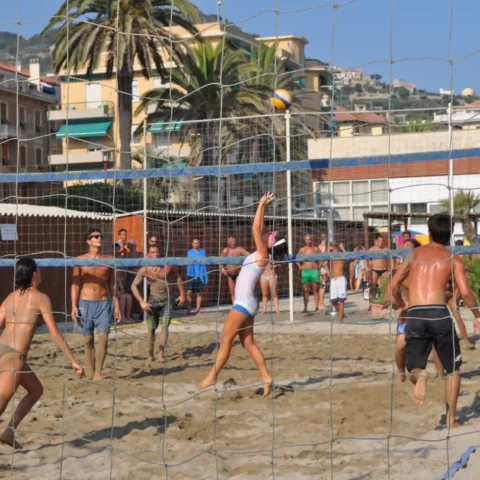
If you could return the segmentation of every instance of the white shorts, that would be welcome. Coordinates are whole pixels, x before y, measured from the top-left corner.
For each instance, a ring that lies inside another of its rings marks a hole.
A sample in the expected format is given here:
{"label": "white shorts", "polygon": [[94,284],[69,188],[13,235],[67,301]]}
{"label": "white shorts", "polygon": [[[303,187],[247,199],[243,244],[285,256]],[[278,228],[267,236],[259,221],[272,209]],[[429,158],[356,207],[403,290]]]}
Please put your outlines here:
{"label": "white shorts", "polygon": [[343,277],[331,278],[330,281],[330,301],[333,303],[340,302],[344,302],[347,298],[347,282],[346,278],[342,276]]}

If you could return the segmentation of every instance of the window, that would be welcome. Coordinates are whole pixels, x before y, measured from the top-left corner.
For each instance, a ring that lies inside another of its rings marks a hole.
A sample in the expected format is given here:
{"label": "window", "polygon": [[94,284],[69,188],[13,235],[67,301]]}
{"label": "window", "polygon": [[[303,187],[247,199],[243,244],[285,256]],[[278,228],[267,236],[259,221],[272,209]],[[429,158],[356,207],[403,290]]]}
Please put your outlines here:
{"label": "window", "polygon": [[35,165],[37,166],[41,166],[42,164],[42,153],[43,153],[41,148],[37,148],[35,151]]}
{"label": "window", "polygon": [[26,108],[22,106],[20,106],[19,109],[19,122],[20,126],[25,127],[26,127],[27,120],[26,119],[27,115],[26,114]]}
{"label": "window", "polygon": [[353,220],[356,221],[363,221],[364,219],[363,214],[368,212],[369,210],[369,208],[365,206],[363,207],[354,207],[353,210]]}
{"label": "window", "polygon": [[446,212],[445,211],[445,209],[440,203],[437,203],[433,204],[429,204],[428,207],[428,212],[433,214]]}
{"label": "window", "polygon": [[[384,213],[388,212],[388,205],[376,205],[372,207],[371,211],[374,213]],[[378,219],[372,219],[372,225],[377,227],[384,226],[388,225],[388,218],[384,219],[380,219],[376,218]]]}
{"label": "window", "polygon": [[4,102],[1,102],[0,105],[0,124],[7,124],[8,122],[8,104]]}
{"label": "window", "polygon": [[9,149],[10,143],[6,142],[4,142],[0,145],[2,146],[1,153],[2,151],[2,156],[1,161],[2,159],[2,165],[6,165],[8,164],[9,154]]}
{"label": "window", "polygon": [[25,146],[20,146],[19,155],[19,166],[21,167],[25,167],[27,164],[27,147]]}
{"label": "window", "polygon": [[134,102],[139,101],[139,84],[137,80],[134,80],[132,83],[132,101]]}
{"label": "window", "polygon": [[349,201],[350,187],[350,182],[334,182],[333,185],[333,197],[334,203],[341,203],[346,204],[350,203]]}
{"label": "window", "polygon": [[368,181],[360,181],[358,182],[352,182],[352,201],[354,204],[361,203],[368,203],[369,199],[368,198]]}
{"label": "window", "polygon": [[160,133],[154,133],[153,136],[153,142],[155,146],[160,147],[167,147],[170,145],[171,137],[168,132],[164,132]]}
{"label": "window", "polygon": [[343,208],[336,208],[335,211],[339,214],[340,220],[351,220],[351,216],[350,209],[349,207],[345,207]]}
{"label": "window", "polygon": [[316,199],[317,206],[318,205],[322,205],[327,206],[329,205],[331,200],[330,189],[330,183],[326,182],[317,182],[315,185],[315,189],[317,194]]}
{"label": "window", "polygon": [[[414,204],[410,204],[410,212],[413,213],[427,213],[427,204],[425,203],[412,203]],[[411,223],[412,225],[425,224],[427,223],[427,218],[417,218],[411,217]]]}
{"label": "window", "polygon": [[42,128],[42,112],[38,110],[35,110],[34,113],[34,123],[35,133],[41,133]]}
{"label": "window", "polygon": [[408,212],[408,204],[392,204],[391,207],[392,212],[397,213],[404,213]]}
{"label": "window", "polygon": [[85,98],[86,108],[95,108],[102,104],[102,85],[100,84],[87,83],[85,86]]}
{"label": "window", "polygon": [[388,202],[388,184],[387,180],[373,180],[371,182],[372,202]]}

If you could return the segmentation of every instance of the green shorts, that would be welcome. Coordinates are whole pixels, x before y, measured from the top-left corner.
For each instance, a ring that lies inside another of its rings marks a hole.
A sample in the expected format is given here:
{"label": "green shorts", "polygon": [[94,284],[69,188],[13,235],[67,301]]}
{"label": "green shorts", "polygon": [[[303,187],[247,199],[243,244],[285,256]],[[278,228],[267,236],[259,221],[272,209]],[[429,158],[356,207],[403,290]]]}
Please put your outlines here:
{"label": "green shorts", "polygon": [[148,331],[155,331],[161,323],[168,326],[170,323],[170,311],[168,298],[167,300],[161,300],[154,297],[150,297],[148,303],[150,304],[151,310],[147,316],[146,323]]}
{"label": "green shorts", "polygon": [[316,269],[306,269],[302,270],[302,274],[301,278],[302,284],[315,283],[319,283],[319,276],[318,269],[314,268]]}

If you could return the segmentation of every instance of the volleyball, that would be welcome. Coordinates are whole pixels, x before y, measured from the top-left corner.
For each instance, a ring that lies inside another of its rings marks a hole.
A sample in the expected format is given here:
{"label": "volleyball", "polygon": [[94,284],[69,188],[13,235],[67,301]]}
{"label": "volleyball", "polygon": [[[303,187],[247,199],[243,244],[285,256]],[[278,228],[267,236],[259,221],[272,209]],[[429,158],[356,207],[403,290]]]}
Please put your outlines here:
{"label": "volleyball", "polygon": [[289,109],[293,101],[292,96],[287,90],[281,89],[277,89],[270,98],[271,104],[279,111],[283,112]]}

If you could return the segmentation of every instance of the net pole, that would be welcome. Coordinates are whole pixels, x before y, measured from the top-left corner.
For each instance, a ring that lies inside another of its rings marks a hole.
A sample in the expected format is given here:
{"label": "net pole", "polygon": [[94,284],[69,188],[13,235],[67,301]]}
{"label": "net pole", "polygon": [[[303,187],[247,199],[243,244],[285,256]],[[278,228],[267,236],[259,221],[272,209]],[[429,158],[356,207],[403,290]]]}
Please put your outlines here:
{"label": "net pole", "polygon": [[[453,136],[452,115],[453,111],[452,107],[452,103],[449,103],[447,108],[448,122],[449,145],[449,149],[450,155],[449,154],[448,175],[449,198],[450,206],[450,214],[453,220],[454,214],[454,195],[453,186],[454,176],[452,152],[453,148]],[[452,228],[451,235],[450,244],[452,247],[455,245],[454,238],[454,228]]]}
{"label": "net pole", "polygon": [[[291,172],[288,168],[286,173],[287,191],[287,227],[288,249],[289,256],[293,255],[292,213]],[[294,286],[293,263],[289,261],[289,269],[288,273],[289,279],[289,309],[290,321],[293,322],[294,318]],[[287,110],[285,115],[286,141],[286,161],[288,164],[291,160],[291,145],[290,126],[291,114],[289,110]]]}
{"label": "net pole", "polygon": [[[144,252],[144,256],[146,256],[148,252],[147,245],[147,209],[148,205],[147,190],[147,180],[146,176],[143,180],[143,239],[144,243],[143,248]],[[147,152],[147,120],[145,117],[143,124],[143,168],[145,171],[148,167]],[[146,277],[143,280],[143,294],[144,300],[148,300],[147,295],[148,287]],[[147,313],[145,310],[143,313],[144,321],[146,321]]]}

